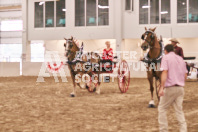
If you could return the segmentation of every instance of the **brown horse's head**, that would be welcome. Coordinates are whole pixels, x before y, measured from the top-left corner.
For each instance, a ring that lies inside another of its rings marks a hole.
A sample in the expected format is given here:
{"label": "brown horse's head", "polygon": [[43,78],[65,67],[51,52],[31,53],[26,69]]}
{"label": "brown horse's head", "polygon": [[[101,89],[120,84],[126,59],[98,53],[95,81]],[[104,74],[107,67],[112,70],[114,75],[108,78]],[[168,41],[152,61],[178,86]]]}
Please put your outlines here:
{"label": "brown horse's head", "polygon": [[74,40],[72,36],[71,38],[68,39],[64,38],[66,40],[66,44],[65,42],[64,44],[66,55],[66,57],[70,58],[68,57],[70,56],[74,56],[75,58],[76,51],[80,50],[79,49]]}
{"label": "brown horse's head", "polygon": [[145,52],[150,46],[152,48],[154,46],[155,40],[155,36],[156,36],[154,32],[156,28],[156,27],[152,29],[147,30],[146,26],[145,28],[145,33],[143,34],[142,35],[141,39],[144,40],[144,41],[141,46],[141,47]]}

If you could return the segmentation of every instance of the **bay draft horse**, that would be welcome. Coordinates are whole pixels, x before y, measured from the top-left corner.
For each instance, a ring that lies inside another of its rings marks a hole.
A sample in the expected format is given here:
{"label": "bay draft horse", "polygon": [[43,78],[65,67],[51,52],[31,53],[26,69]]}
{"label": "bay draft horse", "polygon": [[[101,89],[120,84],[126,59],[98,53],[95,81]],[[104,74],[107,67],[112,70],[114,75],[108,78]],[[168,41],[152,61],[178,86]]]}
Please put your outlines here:
{"label": "bay draft horse", "polygon": [[[161,40],[158,40],[156,35],[155,32],[156,27],[152,29],[147,30],[146,26],[145,28],[145,32],[142,36],[141,38],[143,41],[141,47],[145,52],[149,47],[149,51],[147,55],[147,56],[144,57],[143,62],[147,63],[146,67],[147,69],[147,78],[149,82],[150,86],[151,97],[151,101],[149,103],[149,108],[154,108],[155,106],[154,100],[153,98],[153,94],[154,88],[153,83],[154,79],[152,78],[155,78],[156,96],[157,94],[158,101],[159,103],[158,88],[160,85],[161,76],[160,65],[163,52],[163,50],[162,37]],[[156,68],[152,69],[154,68],[150,68],[154,66]],[[159,84],[156,83],[158,82]]]}
{"label": "bay draft horse", "polygon": [[[100,94],[100,83],[99,79],[100,75],[100,70],[97,70],[93,71],[93,65],[89,65],[92,64],[98,64],[100,61],[100,56],[96,53],[90,52],[86,54],[81,54],[80,48],[77,45],[73,38],[74,37],[68,38],[70,39],[63,38],[67,41],[64,44],[66,54],[64,55],[67,57],[68,61],[67,60],[68,68],[69,68],[73,84],[73,91],[70,95],[71,97],[75,97],[76,95],[76,85],[83,89],[83,87],[81,87],[80,82],[76,80],[77,75],[79,79],[81,77],[85,74],[89,76],[90,77],[85,76],[86,81],[89,81],[89,83],[86,83],[85,86],[90,92],[95,92],[95,90],[97,94]],[[89,68],[84,68],[84,66],[88,66],[92,68]],[[95,83],[92,83],[93,85],[90,85],[91,80],[92,81]],[[83,46],[83,42],[82,44],[81,48]],[[94,85],[94,87],[90,87],[93,86]],[[89,78],[88,80],[86,79]],[[80,65],[80,69],[79,67]]]}

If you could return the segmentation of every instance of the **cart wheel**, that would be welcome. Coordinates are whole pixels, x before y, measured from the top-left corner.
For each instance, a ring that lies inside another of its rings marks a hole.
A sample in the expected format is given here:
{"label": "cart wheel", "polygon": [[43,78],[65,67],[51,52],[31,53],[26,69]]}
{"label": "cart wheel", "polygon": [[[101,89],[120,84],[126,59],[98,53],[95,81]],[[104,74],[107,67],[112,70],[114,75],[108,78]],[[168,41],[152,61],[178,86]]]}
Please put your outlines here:
{"label": "cart wheel", "polygon": [[91,93],[96,91],[97,83],[95,83],[93,82],[91,77],[90,76],[90,80],[86,85],[86,89]]}
{"label": "cart wheel", "polygon": [[124,60],[122,60],[119,66],[118,71],[118,85],[121,92],[122,93],[126,93],[128,89],[130,81],[130,72],[127,62]]}

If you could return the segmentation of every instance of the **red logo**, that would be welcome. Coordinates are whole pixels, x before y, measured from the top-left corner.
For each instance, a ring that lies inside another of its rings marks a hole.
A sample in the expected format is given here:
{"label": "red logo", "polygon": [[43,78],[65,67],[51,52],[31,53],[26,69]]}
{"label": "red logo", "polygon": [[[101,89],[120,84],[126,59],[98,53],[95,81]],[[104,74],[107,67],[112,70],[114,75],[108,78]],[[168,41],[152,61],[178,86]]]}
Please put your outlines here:
{"label": "red logo", "polygon": [[47,66],[49,71],[52,72],[58,72],[63,66],[63,62],[60,63],[60,65],[57,65],[57,63],[53,63],[51,66],[50,62],[47,62]]}

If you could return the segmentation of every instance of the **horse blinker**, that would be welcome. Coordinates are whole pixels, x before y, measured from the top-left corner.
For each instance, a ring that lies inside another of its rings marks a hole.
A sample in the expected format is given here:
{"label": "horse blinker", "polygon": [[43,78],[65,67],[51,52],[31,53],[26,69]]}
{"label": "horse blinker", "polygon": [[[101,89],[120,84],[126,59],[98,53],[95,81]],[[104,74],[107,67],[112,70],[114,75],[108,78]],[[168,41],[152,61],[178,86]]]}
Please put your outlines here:
{"label": "horse blinker", "polygon": [[143,36],[142,34],[141,39],[144,40],[144,35]]}

